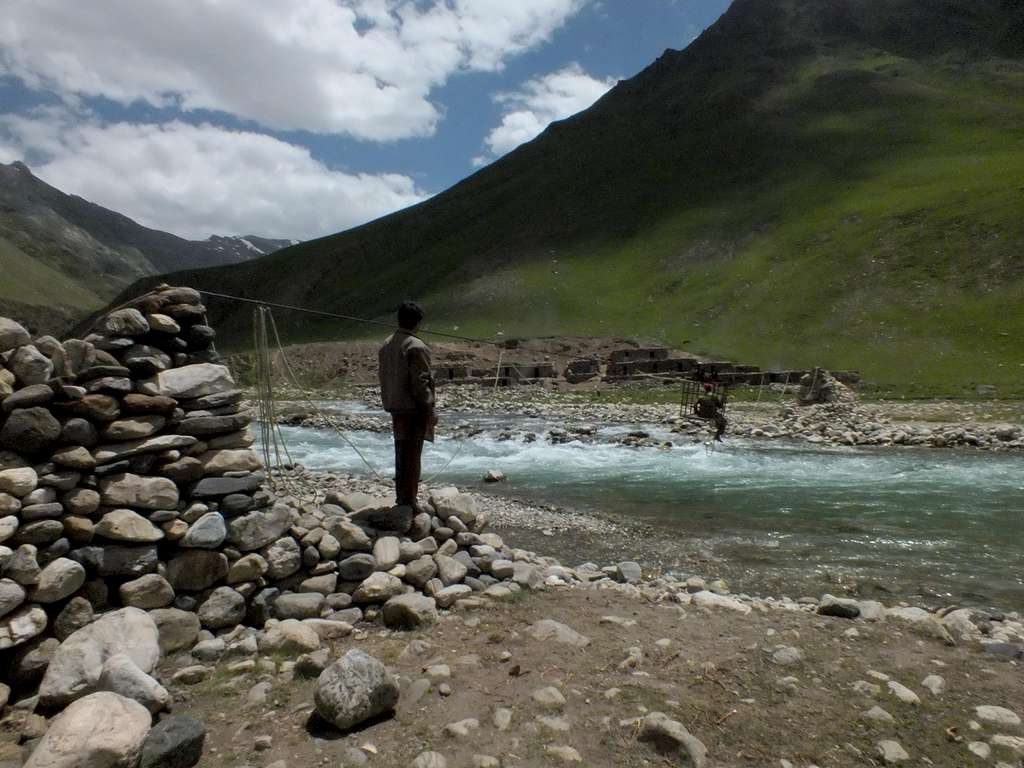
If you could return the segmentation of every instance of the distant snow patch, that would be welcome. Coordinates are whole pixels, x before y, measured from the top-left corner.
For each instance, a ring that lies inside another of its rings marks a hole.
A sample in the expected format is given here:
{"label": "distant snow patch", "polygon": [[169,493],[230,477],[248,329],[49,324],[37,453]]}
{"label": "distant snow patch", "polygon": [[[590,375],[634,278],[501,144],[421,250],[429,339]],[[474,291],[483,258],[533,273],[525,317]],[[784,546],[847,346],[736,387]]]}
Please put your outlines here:
{"label": "distant snow patch", "polygon": [[261,255],[266,254],[263,250],[257,247],[248,240],[242,237],[235,238],[249,249]]}

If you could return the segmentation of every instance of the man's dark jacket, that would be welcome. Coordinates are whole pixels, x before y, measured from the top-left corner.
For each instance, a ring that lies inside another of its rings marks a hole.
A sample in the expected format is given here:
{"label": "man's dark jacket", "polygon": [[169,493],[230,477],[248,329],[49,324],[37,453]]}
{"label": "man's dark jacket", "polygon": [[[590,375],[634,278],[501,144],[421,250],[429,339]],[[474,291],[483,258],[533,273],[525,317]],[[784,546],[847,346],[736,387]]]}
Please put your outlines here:
{"label": "man's dark jacket", "polygon": [[[379,351],[379,375],[382,403],[385,410],[396,416],[431,415],[435,404],[435,387],[431,367],[431,355],[428,347],[418,338],[408,331],[399,330],[387,339]],[[428,441],[433,439],[432,417],[425,437]],[[395,433],[396,439],[404,439],[404,435]],[[397,419],[396,430],[399,422],[406,419]]]}

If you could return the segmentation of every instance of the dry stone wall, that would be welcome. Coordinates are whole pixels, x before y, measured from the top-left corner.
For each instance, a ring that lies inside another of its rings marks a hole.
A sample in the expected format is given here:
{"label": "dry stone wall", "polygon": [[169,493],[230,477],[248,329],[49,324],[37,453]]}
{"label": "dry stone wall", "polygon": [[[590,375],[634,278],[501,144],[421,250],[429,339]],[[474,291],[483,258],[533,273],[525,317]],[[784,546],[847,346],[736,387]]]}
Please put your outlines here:
{"label": "dry stone wall", "polygon": [[60,342],[49,336],[32,340],[26,330],[12,320],[0,319],[0,596],[0,651],[14,649],[44,635],[65,636],[91,620],[95,612],[122,605],[161,606],[175,602],[187,606],[199,599],[196,593],[226,576],[231,540],[227,512],[258,514],[270,504],[248,430],[249,417],[238,410],[242,397],[226,367],[218,364],[200,295],[188,288],[163,288],[105,316],[86,338]]}

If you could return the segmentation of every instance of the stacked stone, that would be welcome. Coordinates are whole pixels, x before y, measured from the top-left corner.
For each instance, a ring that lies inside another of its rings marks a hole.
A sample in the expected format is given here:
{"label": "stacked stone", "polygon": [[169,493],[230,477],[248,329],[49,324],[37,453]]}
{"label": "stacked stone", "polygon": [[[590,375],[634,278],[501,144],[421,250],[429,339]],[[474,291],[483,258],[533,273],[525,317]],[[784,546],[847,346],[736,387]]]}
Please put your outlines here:
{"label": "stacked stone", "polygon": [[161,555],[171,550],[220,547],[226,535],[223,517],[216,512],[226,483],[248,495],[231,503],[252,507],[262,479],[246,428],[250,419],[239,411],[240,394],[225,367],[214,364],[213,333],[196,290],[166,287],[104,317],[96,334],[62,343],[49,336],[32,341],[23,327],[7,319],[0,320],[0,402],[0,589],[0,650],[18,646],[49,629],[60,636],[89,620],[93,611],[134,600],[139,576],[161,572]]}
{"label": "stacked stone", "polygon": [[554,563],[506,546],[497,535],[482,532],[488,520],[471,497],[451,488],[433,492],[426,512],[361,494],[328,494],[323,504],[302,504],[270,493],[248,429],[250,417],[241,410],[242,395],[225,366],[218,364],[200,295],[192,289],[163,287],[99,320],[96,332],[80,340],[34,339],[19,324],[0,318],[0,661],[7,672],[0,686],[0,700],[37,701],[43,711],[55,711],[99,690],[124,695],[156,713],[168,703],[165,689],[151,676],[161,653],[188,652],[198,662],[278,650],[307,651],[348,633],[356,621],[379,619],[393,628],[414,628],[434,621],[437,610],[477,601],[476,592],[498,599],[518,589],[541,587],[543,568]]}

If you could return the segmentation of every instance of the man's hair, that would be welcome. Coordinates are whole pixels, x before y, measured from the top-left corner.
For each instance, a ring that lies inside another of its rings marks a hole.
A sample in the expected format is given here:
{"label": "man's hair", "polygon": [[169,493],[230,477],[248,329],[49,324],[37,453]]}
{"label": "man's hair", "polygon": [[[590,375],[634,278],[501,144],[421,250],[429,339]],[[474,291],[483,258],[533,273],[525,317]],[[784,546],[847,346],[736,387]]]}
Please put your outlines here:
{"label": "man's hair", "polygon": [[408,330],[414,329],[423,319],[424,313],[421,307],[416,303],[412,301],[404,301],[398,309],[397,316],[399,327]]}

